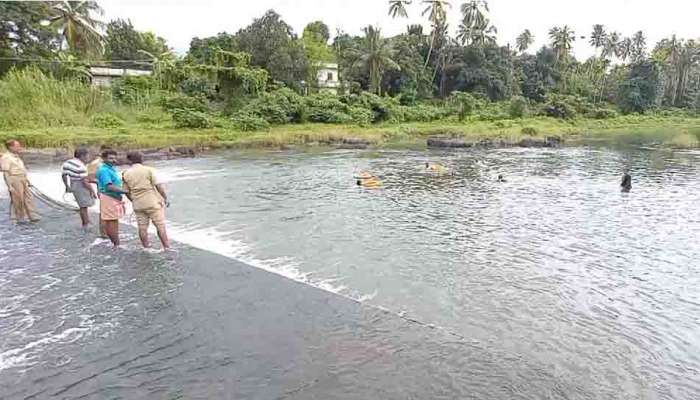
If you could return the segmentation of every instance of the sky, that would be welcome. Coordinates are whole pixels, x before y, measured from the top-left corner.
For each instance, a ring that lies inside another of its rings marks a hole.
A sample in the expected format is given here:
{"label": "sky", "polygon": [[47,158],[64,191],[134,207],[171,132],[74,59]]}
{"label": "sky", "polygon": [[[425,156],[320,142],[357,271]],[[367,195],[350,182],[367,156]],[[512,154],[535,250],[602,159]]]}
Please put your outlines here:
{"label": "sky", "polygon": [[[155,0],[101,0],[107,19],[130,19],[137,29],[156,33],[166,39],[171,47],[181,54],[186,52],[193,37],[206,37],[222,32],[235,33],[272,8],[300,35],[307,23],[317,20],[323,20],[333,32],[339,29],[351,34],[360,34],[363,27],[371,24],[380,26],[385,37],[404,32],[408,24],[421,23],[428,27],[421,15],[421,0],[414,0],[409,9],[410,19],[393,19],[388,17],[388,0]],[[489,0],[490,18],[498,30],[498,40],[500,44],[514,43],[516,36],[527,28],[535,35],[535,43],[531,51],[547,43],[549,28],[568,24],[580,36],[588,36],[594,24],[599,23],[628,37],[640,29],[645,32],[649,46],[672,34],[685,38],[700,38],[700,28],[697,23],[697,17],[700,13],[700,0]],[[588,40],[579,38],[574,47],[574,52],[579,59],[591,56],[594,51],[588,44]],[[450,28],[454,32],[460,20],[459,6],[464,0],[453,0],[450,15]]]}

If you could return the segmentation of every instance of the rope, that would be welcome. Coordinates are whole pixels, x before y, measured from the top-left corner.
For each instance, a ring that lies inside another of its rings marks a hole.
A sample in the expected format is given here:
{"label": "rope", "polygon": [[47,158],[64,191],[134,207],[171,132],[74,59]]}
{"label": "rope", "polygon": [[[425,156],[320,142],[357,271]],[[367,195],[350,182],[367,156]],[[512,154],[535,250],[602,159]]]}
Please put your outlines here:
{"label": "rope", "polygon": [[66,203],[57,201],[48,196],[42,192],[33,185],[30,189],[31,193],[39,200],[46,205],[51,208],[59,211],[76,212],[80,211],[80,208]]}

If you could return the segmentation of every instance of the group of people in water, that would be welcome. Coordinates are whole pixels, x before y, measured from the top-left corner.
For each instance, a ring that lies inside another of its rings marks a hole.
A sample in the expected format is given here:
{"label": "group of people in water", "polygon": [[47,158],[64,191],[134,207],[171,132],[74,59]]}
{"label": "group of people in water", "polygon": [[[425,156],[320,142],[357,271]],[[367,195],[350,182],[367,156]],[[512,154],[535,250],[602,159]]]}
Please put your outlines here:
{"label": "group of people in water", "polygon": [[[138,228],[138,232],[141,243],[146,249],[151,246],[148,231],[150,224],[154,225],[164,250],[170,248],[166,227],[165,210],[170,205],[164,185],[158,178],[154,168],[143,165],[143,155],[139,152],[129,152],[126,157],[130,167],[121,173],[117,168],[118,156],[116,151],[103,147],[99,156],[91,158],[87,148],[79,148],[74,151],[74,157],[64,162],[61,169],[61,177],[67,193],[72,194],[78,206],[82,226],[85,230],[90,224],[89,208],[99,201],[100,234],[110,240],[115,247],[120,247],[119,224],[126,212],[124,197],[131,201]],[[12,221],[21,222],[27,220],[31,222],[41,221],[34,203],[34,189],[27,176],[27,170],[20,154],[24,148],[18,140],[10,140],[5,143],[7,152],[0,157],[0,166],[10,197],[10,217]],[[380,178],[365,171],[356,176],[356,185],[367,188],[380,188],[383,184]],[[449,169],[441,164],[433,163],[425,163],[425,170],[440,175],[449,174]],[[632,178],[628,169],[624,170],[621,185],[622,192],[630,192],[632,188]],[[506,179],[499,174],[496,182],[505,183]]]}
{"label": "group of people in water", "polygon": [[[150,224],[154,225],[164,250],[170,248],[165,221],[165,209],[170,205],[164,185],[158,178],[154,168],[143,165],[143,155],[139,152],[131,152],[127,154],[127,160],[131,167],[122,172],[117,169],[118,155],[116,151],[103,147],[100,155],[91,159],[89,151],[85,148],[79,148],[74,151],[74,157],[64,162],[61,169],[61,176],[66,192],[72,194],[78,206],[81,223],[85,230],[90,224],[89,208],[99,201],[100,234],[110,240],[115,247],[120,247],[119,223],[126,213],[125,198],[131,201],[138,228],[138,232],[141,243],[146,249],[151,246],[148,231]],[[20,222],[24,221],[37,222],[41,220],[34,203],[33,187],[28,178],[26,166],[19,156],[23,149],[19,140],[9,140],[5,144],[8,151],[0,159],[0,166],[10,197],[10,217],[12,221]]]}

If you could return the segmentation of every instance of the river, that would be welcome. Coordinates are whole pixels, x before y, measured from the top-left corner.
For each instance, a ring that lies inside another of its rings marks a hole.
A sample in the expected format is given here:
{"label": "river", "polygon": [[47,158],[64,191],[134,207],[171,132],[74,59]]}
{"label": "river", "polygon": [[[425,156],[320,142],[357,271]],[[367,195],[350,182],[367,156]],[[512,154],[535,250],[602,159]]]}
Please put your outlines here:
{"label": "river", "polygon": [[[141,251],[131,228],[125,228],[126,247],[117,253],[77,227],[77,217],[46,209],[40,225],[0,228],[0,398],[241,398],[405,399],[412,398],[537,399],[700,399],[700,200],[700,152],[600,145],[561,148],[447,151],[415,150],[350,151],[342,150],[227,152],[155,164],[170,190],[172,205],[167,214],[177,251],[166,254]],[[36,167],[31,177],[37,186],[60,200],[60,181],[55,166]],[[383,178],[383,189],[358,188],[352,176],[367,169]],[[635,185],[631,194],[619,193],[620,174],[628,165]],[[425,162],[442,162],[452,173],[438,176],[425,171]],[[0,213],[7,212],[6,193],[2,192]],[[508,182],[494,182],[501,173]]]}

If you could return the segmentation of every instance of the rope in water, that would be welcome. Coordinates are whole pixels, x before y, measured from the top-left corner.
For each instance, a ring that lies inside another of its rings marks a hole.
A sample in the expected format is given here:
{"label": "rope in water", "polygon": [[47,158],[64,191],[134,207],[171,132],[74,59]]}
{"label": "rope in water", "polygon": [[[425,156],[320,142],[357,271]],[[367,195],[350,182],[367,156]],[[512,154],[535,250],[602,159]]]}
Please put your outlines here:
{"label": "rope in water", "polygon": [[62,211],[73,212],[77,212],[81,209],[77,207],[64,202],[57,201],[53,199],[44,193],[34,186],[30,187],[31,192],[34,196],[36,198],[49,207],[56,210]]}

